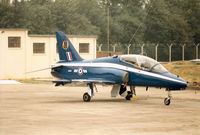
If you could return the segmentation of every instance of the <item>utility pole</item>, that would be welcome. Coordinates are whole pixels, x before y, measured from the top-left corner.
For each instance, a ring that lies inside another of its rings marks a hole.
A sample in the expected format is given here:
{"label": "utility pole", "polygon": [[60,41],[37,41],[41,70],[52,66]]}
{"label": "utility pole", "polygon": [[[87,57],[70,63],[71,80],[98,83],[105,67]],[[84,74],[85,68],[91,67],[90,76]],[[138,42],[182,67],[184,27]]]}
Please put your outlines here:
{"label": "utility pole", "polygon": [[109,5],[107,5],[107,41],[108,53],[109,51],[109,35],[110,33],[109,28],[110,30],[109,25]]}
{"label": "utility pole", "polygon": [[109,50],[110,46],[109,44],[110,32],[110,25],[109,27],[110,23],[110,20],[109,19],[110,15],[109,11],[110,12],[109,10],[111,9],[109,9],[112,4],[112,2],[111,4],[109,0],[105,0],[105,4],[107,8],[107,50],[109,54]]}

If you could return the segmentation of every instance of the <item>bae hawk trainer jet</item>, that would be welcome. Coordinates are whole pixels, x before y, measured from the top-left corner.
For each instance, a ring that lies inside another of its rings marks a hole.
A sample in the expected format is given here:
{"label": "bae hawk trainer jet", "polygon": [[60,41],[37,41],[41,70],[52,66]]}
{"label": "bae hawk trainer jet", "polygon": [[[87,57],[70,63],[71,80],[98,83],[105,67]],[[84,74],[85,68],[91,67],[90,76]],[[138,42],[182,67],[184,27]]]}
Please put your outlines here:
{"label": "bae hawk trainer jet", "polygon": [[[111,96],[115,97],[119,94],[127,100],[131,99],[133,95],[136,95],[135,90],[135,86],[145,86],[147,91],[149,87],[154,87],[165,88],[168,92],[168,97],[164,99],[164,104],[169,106],[171,97],[170,91],[177,90],[184,90],[187,86],[187,82],[179,77],[174,75],[169,72],[158,62],[151,58],[145,56],[139,55],[126,55],[107,57],[90,60],[85,60],[81,58],[75,49],[70,41],[63,32],[57,30],[56,34],[57,42],[57,46],[60,60],[55,64],[51,66],[51,74],[58,79],[34,79],[41,81],[50,81],[56,84],[55,86],[63,85],[75,82],[79,82],[86,83],[90,89],[89,92],[83,93],[83,99],[86,103],[90,101],[94,94],[94,88],[97,83],[112,85]],[[128,86],[130,86],[130,90],[126,90]]]}

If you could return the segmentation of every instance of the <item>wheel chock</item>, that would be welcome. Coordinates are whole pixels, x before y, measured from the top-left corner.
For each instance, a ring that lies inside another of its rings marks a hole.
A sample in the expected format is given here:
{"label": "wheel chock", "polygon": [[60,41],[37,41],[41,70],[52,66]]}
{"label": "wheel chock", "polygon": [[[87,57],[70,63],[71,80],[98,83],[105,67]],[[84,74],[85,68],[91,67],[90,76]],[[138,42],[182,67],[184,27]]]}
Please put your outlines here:
{"label": "wheel chock", "polygon": [[132,101],[135,101],[140,99],[137,97],[133,97],[129,99]]}

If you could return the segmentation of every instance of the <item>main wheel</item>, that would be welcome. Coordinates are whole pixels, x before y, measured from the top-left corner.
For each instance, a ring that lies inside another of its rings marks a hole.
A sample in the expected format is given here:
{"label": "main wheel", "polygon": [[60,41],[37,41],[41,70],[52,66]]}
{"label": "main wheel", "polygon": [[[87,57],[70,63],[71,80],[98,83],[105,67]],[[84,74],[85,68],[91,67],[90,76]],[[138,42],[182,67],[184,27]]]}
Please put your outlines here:
{"label": "main wheel", "polygon": [[165,106],[166,105],[170,105],[170,98],[165,98],[164,101]]}
{"label": "main wheel", "polygon": [[87,92],[83,94],[83,101],[88,102],[91,100],[91,97]]}
{"label": "main wheel", "polygon": [[129,100],[133,97],[131,92],[129,91],[128,90],[128,95],[124,98],[127,100]]}

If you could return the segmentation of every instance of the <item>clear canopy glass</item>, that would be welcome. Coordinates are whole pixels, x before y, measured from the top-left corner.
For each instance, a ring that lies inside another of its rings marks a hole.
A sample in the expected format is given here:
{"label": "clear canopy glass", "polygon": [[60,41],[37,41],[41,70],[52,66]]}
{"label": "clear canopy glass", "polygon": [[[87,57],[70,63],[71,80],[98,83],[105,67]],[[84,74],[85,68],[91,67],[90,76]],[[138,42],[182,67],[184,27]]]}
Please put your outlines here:
{"label": "clear canopy glass", "polygon": [[122,55],[120,58],[120,60],[131,64],[135,67],[141,69],[150,71],[155,72],[164,73],[162,72],[167,72],[167,71],[160,63],[153,59],[145,56],[139,55]]}

